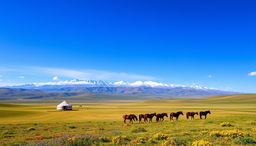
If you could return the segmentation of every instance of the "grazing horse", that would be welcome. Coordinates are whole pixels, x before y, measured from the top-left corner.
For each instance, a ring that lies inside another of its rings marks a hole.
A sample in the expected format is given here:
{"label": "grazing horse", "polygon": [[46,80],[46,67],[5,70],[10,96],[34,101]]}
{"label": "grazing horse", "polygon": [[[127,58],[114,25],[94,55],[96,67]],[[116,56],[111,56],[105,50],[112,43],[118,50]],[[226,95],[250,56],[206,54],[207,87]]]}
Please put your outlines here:
{"label": "grazing horse", "polygon": [[157,114],[156,116],[156,120],[157,122],[162,121],[164,121],[164,118],[165,116],[168,117],[168,114],[166,113],[160,113],[162,114]]}
{"label": "grazing horse", "polygon": [[200,119],[202,119],[202,116],[205,116],[205,120],[207,118],[207,114],[211,114],[210,110],[206,111],[200,111]]}
{"label": "grazing horse", "polygon": [[175,113],[175,112],[170,113],[170,120],[175,120],[173,118],[175,117],[177,121],[179,117],[179,116],[184,114],[183,113],[182,111],[178,111],[178,112]]}
{"label": "grazing horse", "polygon": [[156,113],[151,113],[153,114],[145,114],[145,115],[146,122],[148,118],[150,123],[151,122],[152,122],[153,117],[156,116]]}
{"label": "grazing horse", "polygon": [[145,114],[140,114],[139,117],[139,122],[140,124],[143,118],[145,123],[146,121],[147,123],[147,119],[146,115],[148,114],[143,115]]}
{"label": "grazing horse", "polygon": [[199,112],[188,112],[187,111],[186,116],[188,120],[190,116],[192,121],[193,118],[194,120],[194,116],[199,114],[197,113]]}
{"label": "grazing horse", "polygon": [[138,120],[136,115],[135,114],[132,114],[128,115],[123,115],[124,122],[125,124],[127,119],[130,120],[130,123],[133,123],[133,121],[137,121]]}

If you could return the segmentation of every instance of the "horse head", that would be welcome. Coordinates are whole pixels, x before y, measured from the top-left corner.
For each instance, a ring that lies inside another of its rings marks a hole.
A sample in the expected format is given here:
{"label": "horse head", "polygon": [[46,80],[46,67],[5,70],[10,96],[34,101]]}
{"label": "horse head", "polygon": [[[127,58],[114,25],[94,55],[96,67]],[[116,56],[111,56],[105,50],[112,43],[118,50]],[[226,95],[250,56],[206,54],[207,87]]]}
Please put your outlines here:
{"label": "horse head", "polygon": [[166,113],[165,113],[162,114],[164,118],[164,116],[168,117],[168,114]]}
{"label": "horse head", "polygon": [[183,115],[183,112],[182,111],[180,111],[176,113]]}
{"label": "horse head", "polygon": [[123,115],[123,117],[125,120],[128,116],[129,115]]}
{"label": "horse head", "polygon": [[211,114],[210,110],[208,110],[207,113]]}

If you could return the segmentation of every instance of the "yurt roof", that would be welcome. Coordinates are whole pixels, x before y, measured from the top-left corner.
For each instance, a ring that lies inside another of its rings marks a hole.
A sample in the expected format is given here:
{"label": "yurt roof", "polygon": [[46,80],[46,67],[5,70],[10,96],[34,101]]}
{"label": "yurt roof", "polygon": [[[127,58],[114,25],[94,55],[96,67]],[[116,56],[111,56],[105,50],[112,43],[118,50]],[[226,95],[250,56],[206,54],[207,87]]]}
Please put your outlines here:
{"label": "yurt roof", "polygon": [[71,104],[68,104],[68,102],[64,100],[64,101],[59,104],[58,106],[67,106]]}

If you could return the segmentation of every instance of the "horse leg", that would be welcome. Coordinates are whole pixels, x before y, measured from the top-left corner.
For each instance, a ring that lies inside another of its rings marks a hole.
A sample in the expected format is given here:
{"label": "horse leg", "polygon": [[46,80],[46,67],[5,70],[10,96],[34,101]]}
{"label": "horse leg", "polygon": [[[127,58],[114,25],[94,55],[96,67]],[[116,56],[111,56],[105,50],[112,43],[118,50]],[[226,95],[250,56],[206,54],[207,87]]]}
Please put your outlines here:
{"label": "horse leg", "polygon": [[124,119],[124,124],[126,124],[126,119]]}
{"label": "horse leg", "polygon": [[205,115],[205,120],[207,117],[207,115]]}
{"label": "horse leg", "polygon": [[202,115],[200,113],[200,119],[202,119]]}

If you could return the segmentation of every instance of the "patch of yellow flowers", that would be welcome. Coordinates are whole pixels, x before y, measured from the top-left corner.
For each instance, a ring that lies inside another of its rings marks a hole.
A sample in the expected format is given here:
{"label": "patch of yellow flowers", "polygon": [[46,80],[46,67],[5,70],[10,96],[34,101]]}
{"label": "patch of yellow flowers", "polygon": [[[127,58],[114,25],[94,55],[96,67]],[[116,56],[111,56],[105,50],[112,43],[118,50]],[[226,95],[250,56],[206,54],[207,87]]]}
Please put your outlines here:
{"label": "patch of yellow flowers", "polygon": [[221,124],[220,122],[220,126],[225,127],[232,127],[233,125],[229,122],[222,122]]}
{"label": "patch of yellow flowers", "polygon": [[194,141],[192,144],[192,146],[210,146],[214,145],[210,142],[205,140],[196,140],[198,141]]}
{"label": "patch of yellow flowers", "polygon": [[208,131],[201,131],[200,133],[203,135],[208,133]]}
{"label": "patch of yellow flowers", "polygon": [[235,130],[231,130],[217,131],[212,131],[209,133],[211,137],[212,136],[223,136],[226,137],[224,136],[231,137],[240,137],[246,135],[246,133],[241,131],[237,129],[233,129]]}
{"label": "patch of yellow flowers", "polygon": [[37,130],[33,127],[29,127],[28,129],[27,127],[27,131],[32,131]]}
{"label": "patch of yellow flowers", "polygon": [[155,133],[157,134],[153,135],[153,139],[154,138],[158,140],[164,140],[168,139],[169,135],[167,134],[159,133]]}
{"label": "patch of yellow flowers", "polygon": [[112,141],[113,144],[124,144],[128,142],[126,141],[130,141],[129,140],[128,136],[117,136],[113,138]]}
{"label": "patch of yellow flowers", "polygon": [[190,133],[188,132],[183,132],[180,134],[185,135],[190,135]]}
{"label": "patch of yellow flowers", "polygon": [[[163,142],[162,146],[172,146],[176,145],[177,141],[177,139],[175,138],[168,138],[167,140]],[[183,145],[182,144],[182,146],[183,146]]]}
{"label": "patch of yellow flowers", "polygon": [[139,137],[134,140],[130,142],[133,144],[137,144],[135,145],[146,143],[148,139],[148,137]]}

